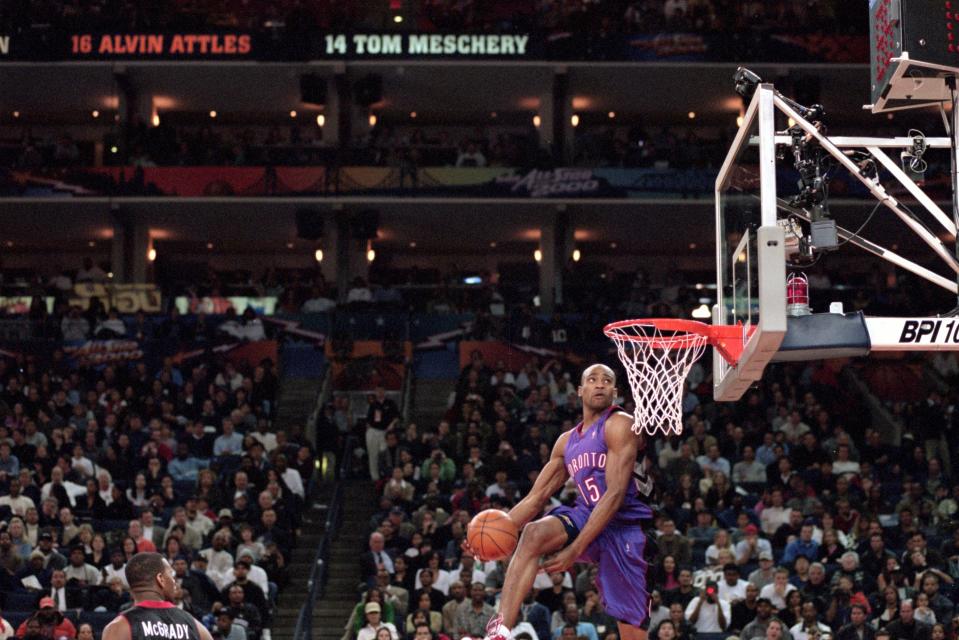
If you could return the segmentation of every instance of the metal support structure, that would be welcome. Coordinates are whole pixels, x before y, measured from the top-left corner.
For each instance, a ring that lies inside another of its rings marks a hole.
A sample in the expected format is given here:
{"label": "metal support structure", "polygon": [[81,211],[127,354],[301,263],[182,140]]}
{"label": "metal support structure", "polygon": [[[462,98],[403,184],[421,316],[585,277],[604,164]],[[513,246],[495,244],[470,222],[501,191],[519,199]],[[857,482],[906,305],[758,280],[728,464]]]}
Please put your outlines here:
{"label": "metal support structure", "polygon": [[[955,234],[955,229],[959,229],[959,92],[956,87],[957,79],[954,75],[946,79],[951,91],[952,119],[951,130],[951,147],[950,151],[953,216],[955,241],[955,254],[959,261],[959,234]],[[959,274],[957,274],[957,285],[959,285]],[[959,309],[959,300],[957,306],[955,311]]]}
{"label": "metal support structure", "polygon": [[794,120],[796,124],[812,137],[837,161],[862,183],[884,205],[891,210],[925,242],[936,254],[940,256],[953,271],[959,274],[959,259],[951,252],[947,248],[939,238],[933,234],[923,225],[900,206],[897,200],[887,193],[882,185],[862,175],[858,166],[812,124],[805,119],[785,101],[777,96],[775,100],[777,106],[781,111]]}
{"label": "metal support structure", "polygon": [[[959,284],[932,271],[880,245],[857,236],[849,230],[837,225],[837,234],[840,239],[889,262],[951,292],[959,294]],[[813,218],[804,210],[790,205],[784,200],[779,198],[779,207],[807,222],[811,222]]]}
{"label": "metal support structure", "polygon": [[908,190],[913,197],[923,205],[950,234],[956,235],[956,222],[950,219],[940,207],[885,153],[879,147],[867,146],[867,150]]}

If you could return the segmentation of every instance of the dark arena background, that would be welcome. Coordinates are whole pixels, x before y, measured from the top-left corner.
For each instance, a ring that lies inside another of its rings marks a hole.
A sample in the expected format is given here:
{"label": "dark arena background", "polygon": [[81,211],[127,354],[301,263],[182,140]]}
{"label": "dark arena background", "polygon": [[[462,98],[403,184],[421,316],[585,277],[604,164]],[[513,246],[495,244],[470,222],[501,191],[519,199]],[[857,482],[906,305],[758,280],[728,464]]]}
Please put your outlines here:
{"label": "dark arena background", "polygon": [[[619,404],[632,414],[637,398],[603,326],[627,318],[676,318],[739,326],[745,342],[757,312],[787,295],[782,275],[734,246],[762,226],[716,227],[738,189],[740,219],[779,212],[791,274],[803,274],[809,306],[789,292],[789,322],[805,313],[914,318],[892,340],[934,350],[882,351],[872,324],[864,350],[816,350],[831,332],[812,333],[801,357],[760,367],[735,402],[713,397],[726,352],[710,348],[676,385],[681,434],[645,438],[655,518],[642,525],[656,545],[647,573],[650,640],[956,640],[959,627],[959,364],[950,314],[956,306],[955,93],[959,48],[959,1],[934,0],[0,0],[0,637],[90,640],[133,601],[123,567],[136,552],[158,550],[176,571],[177,605],[222,640],[480,640],[501,599],[507,562],[476,559],[462,545],[471,518],[484,509],[508,510],[529,492],[558,437],[583,419],[577,388],[586,365],[603,362],[617,371]],[[620,640],[591,564],[575,563],[568,572],[538,574],[511,634],[517,640]],[[804,127],[808,120],[821,135],[900,140],[878,152],[841,147],[852,172]],[[550,499],[555,506],[577,501],[578,487],[569,482]],[[880,181],[890,196],[871,200]]]}

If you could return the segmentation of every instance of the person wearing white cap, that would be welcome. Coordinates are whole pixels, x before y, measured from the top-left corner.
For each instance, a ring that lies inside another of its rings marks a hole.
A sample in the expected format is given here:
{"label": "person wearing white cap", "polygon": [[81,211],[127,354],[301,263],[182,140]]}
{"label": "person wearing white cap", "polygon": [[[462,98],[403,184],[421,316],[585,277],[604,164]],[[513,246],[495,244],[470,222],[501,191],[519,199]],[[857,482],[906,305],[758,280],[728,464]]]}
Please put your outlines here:
{"label": "person wearing white cap", "polygon": [[392,623],[383,622],[381,618],[381,610],[380,605],[376,602],[370,602],[365,605],[364,612],[366,623],[357,634],[357,640],[375,640],[377,637],[377,632],[382,628],[389,629],[392,640],[398,640],[398,633],[395,627]]}
{"label": "person wearing white cap", "polygon": [[774,583],[775,571],[775,567],[773,561],[773,555],[771,551],[761,551],[759,554],[759,567],[750,573],[748,577],[748,581],[761,589],[767,585]]}
{"label": "person wearing white cap", "polygon": [[262,567],[256,565],[253,554],[250,550],[245,550],[237,555],[237,560],[241,560],[245,561],[250,565],[249,572],[247,576],[249,580],[261,588],[265,597],[269,597],[269,585],[268,577],[265,571]]}

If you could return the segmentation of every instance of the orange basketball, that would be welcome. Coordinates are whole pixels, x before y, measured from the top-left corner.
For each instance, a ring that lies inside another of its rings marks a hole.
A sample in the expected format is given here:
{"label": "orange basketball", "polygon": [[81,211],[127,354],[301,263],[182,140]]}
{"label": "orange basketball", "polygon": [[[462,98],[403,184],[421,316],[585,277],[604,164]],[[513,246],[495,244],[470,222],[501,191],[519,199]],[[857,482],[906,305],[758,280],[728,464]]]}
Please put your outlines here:
{"label": "orange basketball", "polygon": [[469,545],[474,551],[479,559],[485,561],[492,561],[507,558],[514,550],[518,541],[518,530],[515,524],[506,512],[494,509],[488,509],[477,514],[468,525],[467,534],[467,540]]}

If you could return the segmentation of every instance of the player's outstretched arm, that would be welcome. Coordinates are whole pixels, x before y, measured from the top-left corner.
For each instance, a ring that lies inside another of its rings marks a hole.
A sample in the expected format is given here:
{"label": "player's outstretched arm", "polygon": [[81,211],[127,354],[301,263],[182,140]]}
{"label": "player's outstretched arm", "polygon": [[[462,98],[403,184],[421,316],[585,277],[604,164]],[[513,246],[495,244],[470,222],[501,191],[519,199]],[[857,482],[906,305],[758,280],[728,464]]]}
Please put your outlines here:
{"label": "player's outstretched arm", "polygon": [[626,495],[628,483],[632,481],[637,454],[641,439],[632,433],[632,417],[624,413],[615,413],[606,423],[605,436],[608,450],[605,474],[607,489],[596,503],[586,523],[573,542],[546,562],[543,568],[548,572],[566,571],[607,525],[619,509]]}
{"label": "player's outstretched arm", "polygon": [[559,437],[553,447],[549,461],[542,469],[529,493],[509,511],[509,515],[519,529],[538,516],[551,497],[562,488],[568,478],[568,474],[564,464],[564,454],[569,431]]}

